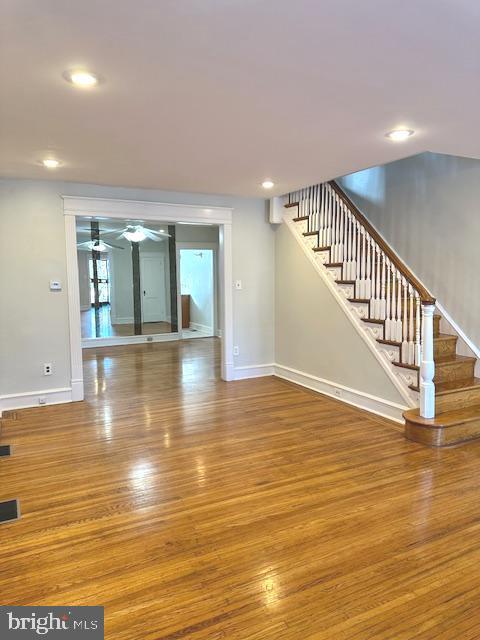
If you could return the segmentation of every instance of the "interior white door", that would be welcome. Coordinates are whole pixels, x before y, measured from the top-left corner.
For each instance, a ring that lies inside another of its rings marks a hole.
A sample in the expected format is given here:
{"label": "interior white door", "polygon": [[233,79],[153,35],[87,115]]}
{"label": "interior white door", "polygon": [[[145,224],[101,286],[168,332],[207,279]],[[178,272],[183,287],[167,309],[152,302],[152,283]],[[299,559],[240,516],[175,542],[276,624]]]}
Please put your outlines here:
{"label": "interior white door", "polygon": [[145,255],[140,257],[140,269],[142,300],[142,318],[143,322],[153,322],[166,321],[166,297],[165,274],[165,259],[163,255]]}

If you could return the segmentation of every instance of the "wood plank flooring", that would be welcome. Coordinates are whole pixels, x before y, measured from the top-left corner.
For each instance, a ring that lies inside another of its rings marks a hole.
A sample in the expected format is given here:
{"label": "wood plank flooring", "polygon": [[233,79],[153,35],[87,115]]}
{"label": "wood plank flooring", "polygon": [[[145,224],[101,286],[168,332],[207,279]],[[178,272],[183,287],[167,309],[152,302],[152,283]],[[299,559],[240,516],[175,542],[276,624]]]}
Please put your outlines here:
{"label": "wood plank flooring", "polygon": [[86,402],[19,411],[16,420],[5,420],[1,440],[15,445],[13,458],[0,460],[0,499],[20,498],[23,518],[0,526],[0,599],[3,604],[104,604],[107,638],[118,640],[294,640],[390,640],[472,640],[480,638],[480,443],[439,451],[404,440],[400,426],[271,377],[225,384],[219,380],[219,341],[208,339],[89,350],[85,351]]}

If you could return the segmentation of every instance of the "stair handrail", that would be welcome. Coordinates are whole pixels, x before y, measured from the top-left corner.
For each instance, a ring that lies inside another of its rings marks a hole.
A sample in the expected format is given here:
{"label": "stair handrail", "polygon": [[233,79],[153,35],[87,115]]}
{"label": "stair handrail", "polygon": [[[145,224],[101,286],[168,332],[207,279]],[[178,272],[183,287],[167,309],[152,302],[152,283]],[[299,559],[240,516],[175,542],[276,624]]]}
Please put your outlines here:
{"label": "stair handrail", "polygon": [[387,255],[389,259],[419,294],[422,304],[431,305],[435,305],[436,300],[426,288],[415,276],[407,266],[384,239],[381,235],[352,201],[334,179],[328,182],[332,188],[348,207],[356,218],[383,251]]}

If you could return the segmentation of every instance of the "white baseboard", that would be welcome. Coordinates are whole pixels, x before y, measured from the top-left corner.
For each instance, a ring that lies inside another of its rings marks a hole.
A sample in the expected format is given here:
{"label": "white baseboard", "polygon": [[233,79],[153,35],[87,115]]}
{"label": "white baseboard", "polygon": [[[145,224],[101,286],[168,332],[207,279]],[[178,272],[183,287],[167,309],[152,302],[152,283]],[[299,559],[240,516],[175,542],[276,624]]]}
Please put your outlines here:
{"label": "white baseboard", "polygon": [[45,405],[67,403],[72,401],[72,388],[66,387],[67,388],[50,389],[27,392],[16,394],[0,395],[0,416],[3,411],[10,410],[33,407],[44,406],[39,404],[39,399],[45,399]]}
{"label": "white baseboard", "polygon": [[274,375],[275,364],[265,364],[263,365],[252,365],[246,366],[234,367],[234,379],[239,380],[251,378],[270,376]]}
{"label": "white baseboard", "polygon": [[314,376],[283,365],[276,364],[274,367],[274,375],[281,378],[341,401],[356,407],[395,421],[399,423],[404,424],[402,413],[409,408],[369,394],[364,392],[349,388],[337,383]]}
{"label": "white baseboard", "polygon": [[193,329],[204,333],[208,333],[209,335],[213,335],[214,333],[213,327],[201,324],[200,323],[190,322],[190,329]]}
{"label": "white baseboard", "polygon": [[134,324],[134,318],[132,317],[116,317],[111,315],[111,323],[112,325],[119,324]]}
{"label": "white baseboard", "polygon": [[147,335],[119,336],[113,336],[105,338],[90,338],[82,340],[82,348],[92,348],[110,346],[115,346],[133,344],[172,341],[180,340],[181,336],[178,332],[176,333],[171,333]]}

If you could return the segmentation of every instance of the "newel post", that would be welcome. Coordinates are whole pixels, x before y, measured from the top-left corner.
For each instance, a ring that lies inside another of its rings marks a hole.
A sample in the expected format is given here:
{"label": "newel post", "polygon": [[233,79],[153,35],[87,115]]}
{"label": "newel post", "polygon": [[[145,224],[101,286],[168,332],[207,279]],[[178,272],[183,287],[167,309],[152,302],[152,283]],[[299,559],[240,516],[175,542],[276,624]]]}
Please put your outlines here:
{"label": "newel post", "polygon": [[420,368],[420,416],[424,418],[434,418],[435,414],[435,386],[433,381],[435,370],[433,350],[433,320],[435,304],[422,304],[423,316],[422,343],[422,354]]}

